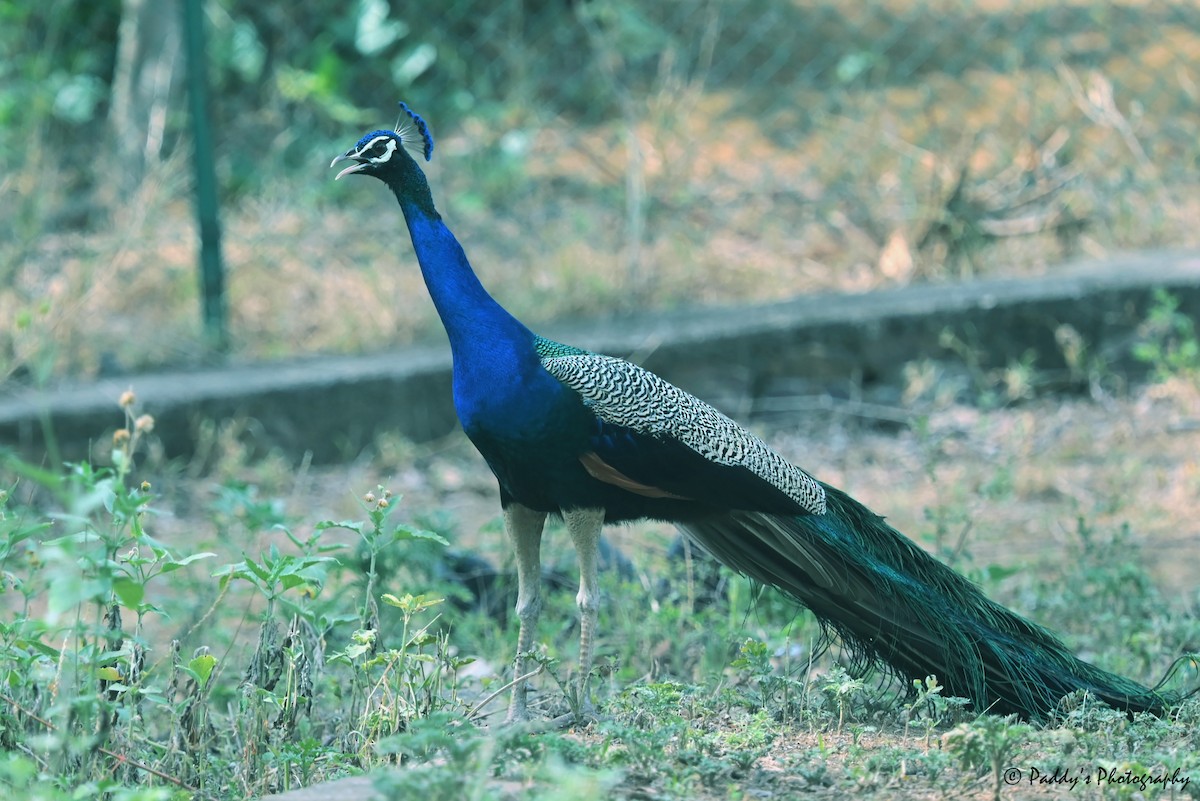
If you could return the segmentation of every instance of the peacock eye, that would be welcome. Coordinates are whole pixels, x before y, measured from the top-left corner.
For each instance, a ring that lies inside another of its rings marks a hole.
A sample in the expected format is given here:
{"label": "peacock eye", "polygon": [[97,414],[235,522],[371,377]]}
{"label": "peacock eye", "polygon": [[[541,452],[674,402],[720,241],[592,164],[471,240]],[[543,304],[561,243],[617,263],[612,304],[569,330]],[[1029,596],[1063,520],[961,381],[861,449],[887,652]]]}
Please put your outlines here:
{"label": "peacock eye", "polygon": [[375,164],[381,164],[390,160],[391,157],[396,149],[396,144],[391,138],[385,137],[379,137],[366,145],[360,152],[360,157],[366,159]]}

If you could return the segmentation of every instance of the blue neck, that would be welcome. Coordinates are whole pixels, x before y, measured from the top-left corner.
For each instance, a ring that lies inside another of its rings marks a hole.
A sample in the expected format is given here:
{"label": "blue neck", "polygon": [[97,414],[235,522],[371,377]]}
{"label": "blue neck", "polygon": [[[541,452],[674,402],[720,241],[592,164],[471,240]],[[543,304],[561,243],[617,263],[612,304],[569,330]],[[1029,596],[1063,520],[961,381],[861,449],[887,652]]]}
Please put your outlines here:
{"label": "blue neck", "polygon": [[401,199],[401,205],[425,282],[449,338],[456,365],[481,350],[494,353],[500,343],[532,347],[532,333],[489,295],[473,271],[461,246],[436,211]]}
{"label": "blue neck", "polygon": [[453,390],[455,407],[464,429],[494,467],[500,457],[491,450],[494,439],[533,438],[543,434],[554,406],[559,403],[564,387],[544,371],[537,354],[534,334],[504,309],[484,289],[472,269],[463,250],[434,207],[424,176],[414,167],[400,179],[390,183],[401,206],[424,279],[450,341],[453,358]]}

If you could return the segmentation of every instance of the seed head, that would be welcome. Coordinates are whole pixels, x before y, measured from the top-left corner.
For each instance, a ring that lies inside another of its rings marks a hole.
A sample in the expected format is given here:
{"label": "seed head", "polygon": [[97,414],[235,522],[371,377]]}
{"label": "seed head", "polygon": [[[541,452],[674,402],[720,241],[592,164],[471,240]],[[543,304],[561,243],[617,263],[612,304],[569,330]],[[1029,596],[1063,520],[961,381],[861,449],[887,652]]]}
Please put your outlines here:
{"label": "seed head", "polygon": [[136,396],[132,389],[128,389],[122,393],[119,399],[119,405],[123,408],[127,409],[133,406],[137,400]]}

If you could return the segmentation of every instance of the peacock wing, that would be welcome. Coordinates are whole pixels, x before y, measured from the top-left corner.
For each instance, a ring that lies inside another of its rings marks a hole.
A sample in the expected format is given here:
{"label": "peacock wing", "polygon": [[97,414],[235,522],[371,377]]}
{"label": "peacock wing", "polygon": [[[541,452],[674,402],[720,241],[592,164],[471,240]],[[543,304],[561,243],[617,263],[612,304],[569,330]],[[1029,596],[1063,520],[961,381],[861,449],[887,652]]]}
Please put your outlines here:
{"label": "peacock wing", "polygon": [[576,392],[601,423],[595,442],[597,459],[637,483],[658,487],[679,497],[693,497],[716,482],[743,477],[754,483],[763,483],[789,498],[805,513],[824,514],[825,496],[821,483],[770,449],[763,441],[708,404],[646,370],[623,359],[593,353],[539,339],[538,348],[543,367],[568,388]]}

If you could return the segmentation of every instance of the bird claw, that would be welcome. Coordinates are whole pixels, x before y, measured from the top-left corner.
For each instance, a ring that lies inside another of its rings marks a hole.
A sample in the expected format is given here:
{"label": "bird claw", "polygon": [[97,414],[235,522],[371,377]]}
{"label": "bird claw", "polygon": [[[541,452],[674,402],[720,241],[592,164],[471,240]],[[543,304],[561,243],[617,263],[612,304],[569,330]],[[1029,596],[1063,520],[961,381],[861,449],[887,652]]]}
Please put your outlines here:
{"label": "bird claw", "polygon": [[510,717],[496,727],[496,731],[506,734],[539,734],[554,731],[558,731],[575,727],[583,728],[594,723],[598,723],[600,719],[594,708],[589,705],[588,709],[583,709],[562,714],[553,718],[534,720],[527,717]]}
{"label": "bird claw", "polygon": [[573,728],[585,728],[600,721],[599,715],[590,704],[586,709],[568,712],[552,718],[539,720],[532,720],[527,718],[515,719],[507,719],[499,726],[499,730],[506,733],[527,734],[537,734]]}
{"label": "bird claw", "polygon": [[570,711],[554,718],[549,722],[552,727],[558,729],[563,729],[575,726],[582,728],[600,722],[600,717],[594,705],[590,701],[578,709]]}

